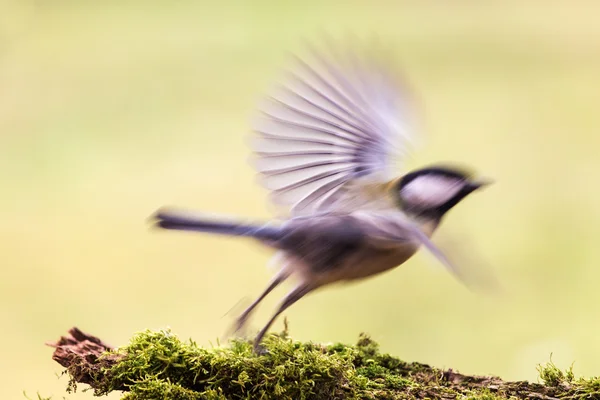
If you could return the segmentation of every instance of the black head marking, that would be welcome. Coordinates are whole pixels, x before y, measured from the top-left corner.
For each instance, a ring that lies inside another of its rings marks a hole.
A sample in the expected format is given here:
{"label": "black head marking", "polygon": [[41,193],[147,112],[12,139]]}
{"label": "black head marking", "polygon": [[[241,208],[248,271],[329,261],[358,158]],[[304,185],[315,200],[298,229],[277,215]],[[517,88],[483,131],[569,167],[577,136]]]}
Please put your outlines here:
{"label": "black head marking", "polygon": [[410,172],[402,177],[397,184],[396,191],[399,203],[403,210],[409,214],[439,219],[469,194],[477,189],[482,185],[472,180],[473,173],[465,169],[445,166],[432,166]]}
{"label": "black head marking", "polygon": [[406,174],[402,177],[399,183],[399,188],[400,188],[416,178],[426,175],[434,175],[463,180],[470,180],[474,173],[466,169],[457,167],[441,166],[431,166],[412,171]]}

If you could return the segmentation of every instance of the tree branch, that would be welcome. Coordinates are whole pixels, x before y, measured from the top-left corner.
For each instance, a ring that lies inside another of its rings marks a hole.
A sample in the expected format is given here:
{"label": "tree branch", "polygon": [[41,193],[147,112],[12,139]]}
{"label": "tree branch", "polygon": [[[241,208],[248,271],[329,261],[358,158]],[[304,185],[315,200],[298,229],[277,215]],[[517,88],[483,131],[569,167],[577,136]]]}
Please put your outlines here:
{"label": "tree branch", "polygon": [[169,331],[145,332],[134,337],[129,345],[117,350],[100,339],[74,327],[56,343],[48,344],[55,348],[52,358],[65,368],[70,376],[69,389],[74,390],[78,382],[89,385],[98,397],[115,390],[129,392],[124,398],[135,400],[153,398],[176,399],[222,399],[254,397],[271,398],[349,399],[354,398],[377,399],[423,398],[444,399],[467,398],[503,399],[508,398],[549,400],[560,399],[600,398],[600,381],[594,380],[574,379],[571,371],[563,372],[551,363],[539,369],[544,384],[523,381],[511,382],[492,376],[477,376],[465,375],[451,370],[440,370],[421,363],[407,363],[378,351],[378,345],[363,334],[355,347],[340,344],[328,345],[295,342],[288,338],[286,332],[268,337],[265,341],[267,353],[261,356],[253,354],[251,342],[234,339],[229,346],[204,349],[191,342],[182,342]]}

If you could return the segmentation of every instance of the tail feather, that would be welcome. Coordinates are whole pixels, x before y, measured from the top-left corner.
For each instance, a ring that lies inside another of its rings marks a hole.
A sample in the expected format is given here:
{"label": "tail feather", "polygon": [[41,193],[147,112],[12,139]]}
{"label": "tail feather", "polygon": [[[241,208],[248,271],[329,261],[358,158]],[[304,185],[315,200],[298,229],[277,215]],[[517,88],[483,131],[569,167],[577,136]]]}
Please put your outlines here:
{"label": "tail feather", "polygon": [[280,237],[280,229],[275,226],[231,220],[224,217],[220,217],[203,214],[168,210],[160,210],[153,216],[155,225],[163,229],[178,230],[202,232],[234,236],[239,236],[252,237],[257,239],[275,241]]}

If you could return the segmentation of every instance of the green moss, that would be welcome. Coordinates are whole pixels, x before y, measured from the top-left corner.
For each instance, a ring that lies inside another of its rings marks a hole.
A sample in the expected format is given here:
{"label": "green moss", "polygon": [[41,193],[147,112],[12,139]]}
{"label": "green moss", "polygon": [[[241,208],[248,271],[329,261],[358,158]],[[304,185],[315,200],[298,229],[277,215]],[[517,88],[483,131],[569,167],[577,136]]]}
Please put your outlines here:
{"label": "green moss", "polygon": [[557,387],[562,385],[567,386],[571,384],[574,380],[573,365],[568,369],[564,371],[560,369],[552,362],[552,358],[550,356],[550,361],[545,365],[539,365],[537,369],[539,374],[540,379],[545,385],[549,386],[553,386]]}
{"label": "green moss", "polygon": [[460,395],[457,399],[464,400],[490,400],[511,399],[518,400],[518,398],[514,396],[508,397],[492,392],[488,389],[482,389],[482,390]]}
{"label": "green moss", "polygon": [[568,398],[581,399],[600,399],[600,378],[596,377],[591,379],[575,378],[572,365],[564,371],[560,369],[551,360],[545,366],[538,366],[538,370],[540,378],[545,385],[561,388],[569,393]]}
{"label": "green moss", "polygon": [[467,376],[450,371],[441,370],[417,363],[409,363],[380,352],[378,345],[366,335],[361,335],[356,345],[303,343],[290,339],[286,333],[266,337],[264,343],[265,353],[260,355],[253,353],[251,341],[234,340],[225,346],[202,348],[192,341],[182,341],[169,330],[154,332],[148,331],[135,335],[127,346],[107,353],[98,359],[99,366],[92,385],[96,397],[118,390],[124,390],[123,400],[161,399],[172,400],[221,399],[377,399],[387,400],[421,398],[451,398],[469,400],[517,399],[526,397],[583,399],[600,398],[600,379],[576,380],[571,369],[562,372],[552,362],[538,369],[543,384],[521,382],[506,382],[494,377]]}
{"label": "green moss", "polygon": [[230,346],[205,349],[198,346],[192,341],[182,342],[169,331],[152,332],[148,331],[134,337],[128,346],[117,351],[124,358],[107,372],[111,379],[97,389],[96,394],[101,395],[124,386],[129,387],[132,392],[126,396],[130,400],[148,398],[144,393],[160,394],[159,398],[178,399],[215,398],[266,398],[273,393],[281,398],[300,399],[313,397],[334,398],[353,391],[352,381],[357,378],[352,364],[359,352],[350,348],[341,351],[331,351],[324,347],[311,344],[303,344],[275,336],[268,337],[265,343],[268,353],[259,357],[253,353],[251,343],[239,340],[232,342]]}

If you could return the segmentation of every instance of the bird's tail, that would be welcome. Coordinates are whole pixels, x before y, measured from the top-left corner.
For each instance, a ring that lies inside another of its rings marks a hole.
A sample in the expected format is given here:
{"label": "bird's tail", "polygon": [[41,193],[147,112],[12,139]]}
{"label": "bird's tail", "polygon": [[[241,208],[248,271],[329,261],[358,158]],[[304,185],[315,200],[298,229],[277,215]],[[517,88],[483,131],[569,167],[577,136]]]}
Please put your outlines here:
{"label": "bird's tail", "polygon": [[260,240],[275,241],[280,237],[280,228],[276,226],[272,226],[259,223],[248,223],[205,214],[171,210],[159,210],[153,217],[155,225],[164,229],[192,231],[226,235],[252,237]]}

